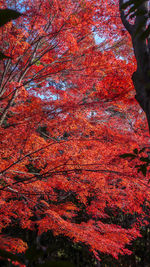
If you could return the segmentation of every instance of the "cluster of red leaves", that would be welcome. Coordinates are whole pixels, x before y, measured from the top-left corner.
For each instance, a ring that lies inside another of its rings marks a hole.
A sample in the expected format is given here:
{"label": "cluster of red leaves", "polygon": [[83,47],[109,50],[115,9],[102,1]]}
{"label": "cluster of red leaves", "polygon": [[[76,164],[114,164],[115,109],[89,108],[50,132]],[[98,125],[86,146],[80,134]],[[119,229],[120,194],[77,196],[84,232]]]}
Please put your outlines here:
{"label": "cluster of red leaves", "polygon": [[[145,215],[142,206],[148,205],[150,199],[149,192],[148,179],[137,173],[132,164],[120,159],[118,155],[147,144],[148,140],[147,131],[143,130],[145,126],[145,122],[134,99],[133,87],[131,81],[131,75],[135,67],[135,62],[132,57],[132,65],[129,60],[132,56],[131,45],[125,33],[122,38],[122,28],[115,1],[70,1],[24,0],[15,7],[26,12],[17,21],[9,23],[2,28],[0,44],[4,52],[13,58],[1,62],[0,106],[1,120],[0,136],[1,144],[0,157],[1,161],[0,172],[0,210],[0,224],[1,234],[7,226],[19,223],[21,227],[33,230],[35,225],[38,225],[39,235],[51,229],[55,235],[63,234],[77,242],[82,242],[88,245],[97,258],[98,252],[109,253],[115,257],[119,254],[131,253],[124,247],[139,235],[137,222],[132,223],[129,229],[125,229],[116,224],[104,222],[110,219],[107,209],[111,209],[114,213],[121,212],[135,214],[140,223]],[[8,250],[21,252],[26,248],[26,244],[21,241],[16,246],[16,239],[7,239],[3,233],[1,245]],[[80,218],[81,222],[77,223],[76,218],[82,210],[84,205],[85,216],[89,215],[89,220],[84,219],[84,215]],[[97,34],[102,37],[104,41],[97,45],[95,40]],[[6,7],[5,0],[0,7]],[[33,215],[37,220],[32,221]]]}

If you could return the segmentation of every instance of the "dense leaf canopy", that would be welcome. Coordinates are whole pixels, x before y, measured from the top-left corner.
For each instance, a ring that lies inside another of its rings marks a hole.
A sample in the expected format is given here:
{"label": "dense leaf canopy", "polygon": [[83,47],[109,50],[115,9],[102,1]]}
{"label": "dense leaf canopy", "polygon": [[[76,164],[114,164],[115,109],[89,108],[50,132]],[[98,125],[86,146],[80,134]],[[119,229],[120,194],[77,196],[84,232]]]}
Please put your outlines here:
{"label": "dense leaf canopy", "polygon": [[[64,235],[77,243],[81,242],[88,246],[98,259],[101,252],[110,254],[117,258],[118,254],[131,254],[125,246],[140,235],[140,226],[147,224],[150,197],[149,192],[148,176],[143,170],[139,171],[135,166],[139,164],[140,158],[147,158],[147,149],[140,151],[144,147],[148,147],[149,143],[148,130],[144,115],[134,98],[134,90],[131,77],[136,67],[136,62],[133,54],[131,42],[123,26],[120,18],[118,1],[74,0],[36,0],[8,1],[3,0],[0,5],[0,9],[11,8],[23,13],[18,19],[9,22],[0,28],[1,34],[0,45],[2,53],[8,57],[0,61],[0,74],[1,78],[0,89],[0,140],[1,144],[0,157],[1,161],[0,172],[0,223],[0,249],[12,252],[24,252],[27,248],[27,244],[22,240],[9,236],[6,230],[9,226],[19,225],[22,229],[37,230],[39,235],[51,230],[54,235]],[[123,219],[111,221],[110,212],[115,217],[130,214],[131,218],[125,226]],[[132,154],[129,161],[119,156],[125,153]]]}

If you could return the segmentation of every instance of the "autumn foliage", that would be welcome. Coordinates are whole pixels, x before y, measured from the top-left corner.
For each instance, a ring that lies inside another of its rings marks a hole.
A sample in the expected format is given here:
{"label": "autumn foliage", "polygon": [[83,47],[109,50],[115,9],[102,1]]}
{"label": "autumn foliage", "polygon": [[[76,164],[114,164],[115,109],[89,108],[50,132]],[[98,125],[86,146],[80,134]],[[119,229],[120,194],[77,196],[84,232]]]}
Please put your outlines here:
{"label": "autumn foliage", "polygon": [[[134,93],[131,76],[135,68],[135,60],[133,56],[130,41],[120,21],[117,1],[96,1],[80,0],[76,1],[42,0],[15,1],[11,0],[7,7],[6,1],[1,1],[1,8],[13,8],[23,13],[22,17],[8,23],[0,28],[1,34],[0,45],[3,52],[11,58],[0,61],[0,74],[1,78],[0,91],[0,140],[1,144],[0,157],[1,161],[0,170],[0,228],[1,232],[0,241],[0,248],[8,251],[23,253],[27,248],[27,244],[23,241],[4,234],[8,226],[18,225],[23,229],[38,230],[39,235],[52,229],[54,235],[65,235],[76,243],[81,242],[88,246],[97,258],[103,253],[111,254],[116,257],[120,254],[131,254],[125,246],[140,235],[140,227],[147,223],[147,214],[150,199],[149,192],[148,176],[144,176],[142,172],[137,173],[138,156],[131,160],[120,158],[121,154],[140,151],[143,147],[148,147],[149,138],[144,115],[134,99]],[[112,222],[110,212],[114,217],[130,215],[132,219],[125,225],[124,220]],[[141,157],[147,157],[147,149],[140,153]]]}

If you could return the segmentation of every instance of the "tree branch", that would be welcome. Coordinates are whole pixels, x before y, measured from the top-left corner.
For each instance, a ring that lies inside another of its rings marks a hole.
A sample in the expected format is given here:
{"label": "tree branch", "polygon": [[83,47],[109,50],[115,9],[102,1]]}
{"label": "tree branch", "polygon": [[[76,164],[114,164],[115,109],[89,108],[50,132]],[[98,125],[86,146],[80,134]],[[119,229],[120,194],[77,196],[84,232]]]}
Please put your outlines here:
{"label": "tree branch", "polygon": [[126,29],[129,33],[131,36],[133,34],[134,30],[134,26],[131,25],[127,20],[125,16],[124,12],[122,8],[123,3],[124,5],[123,0],[119,0],[119,4],[120,16],[123,24]]}

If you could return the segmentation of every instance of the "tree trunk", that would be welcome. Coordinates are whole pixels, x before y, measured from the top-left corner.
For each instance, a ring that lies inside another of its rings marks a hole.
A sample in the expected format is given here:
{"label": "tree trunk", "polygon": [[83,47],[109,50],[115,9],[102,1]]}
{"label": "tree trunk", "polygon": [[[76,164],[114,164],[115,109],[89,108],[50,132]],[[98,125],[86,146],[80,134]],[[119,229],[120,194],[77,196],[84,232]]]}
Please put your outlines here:
{"label": "tree trunk", "polygon": [[133,73],[132,78],[135,90],[136,90],[136,95],[135,97],[143,111],[145,112],[149,128],[149,132],[150,130],[150,38],[148,37],[145,38],[141,35],[146,31],[147,27],[147,23],[149,16],[149,0],[143,0],[140,5],[136,8],[138,12],[135,13],[135,20],[134,24],[130,24],[122,8],[123,0],[119,1],[120,14],[122,21],[122,22],[126,29],[129,33],[131,37],[134,51],[134,53],[137,63],[137,70]]}

